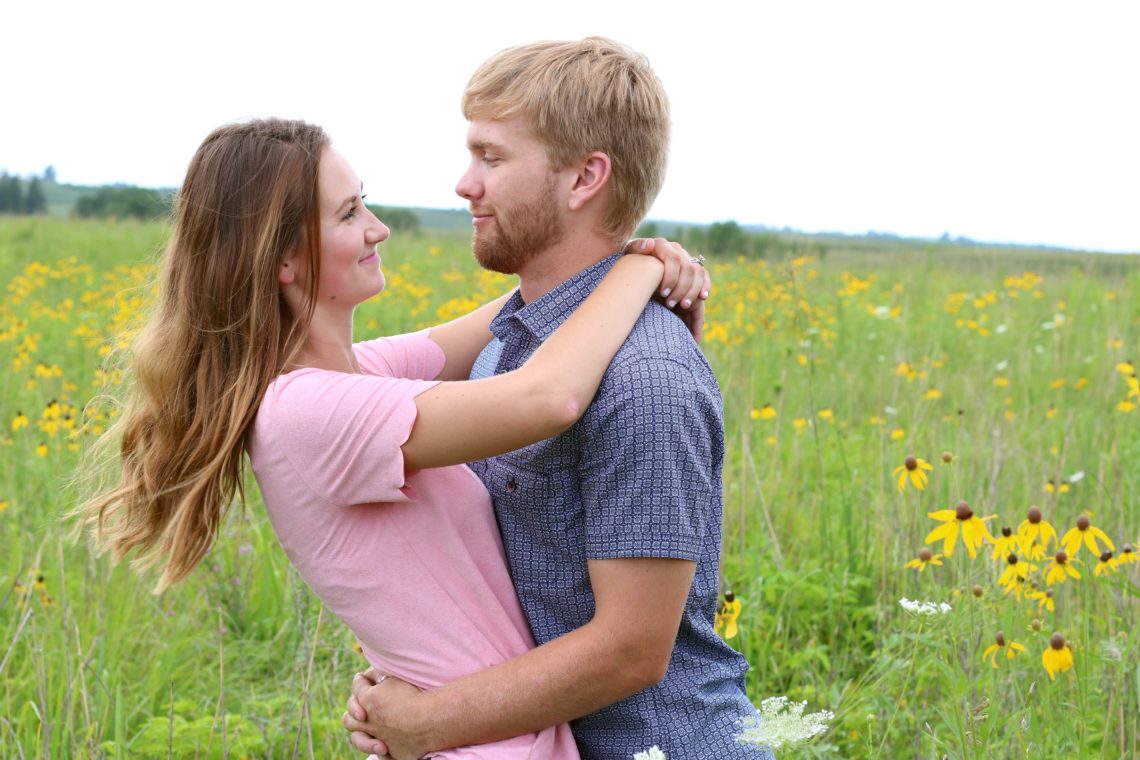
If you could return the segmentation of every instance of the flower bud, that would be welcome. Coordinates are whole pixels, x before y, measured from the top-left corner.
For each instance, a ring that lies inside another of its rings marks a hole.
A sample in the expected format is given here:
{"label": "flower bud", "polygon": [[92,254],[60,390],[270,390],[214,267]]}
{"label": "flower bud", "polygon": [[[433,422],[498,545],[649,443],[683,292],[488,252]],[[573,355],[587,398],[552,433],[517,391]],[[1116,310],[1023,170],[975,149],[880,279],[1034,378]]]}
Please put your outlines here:
{"label": "flower bud", "polygon": [[995,643],[1000,647],[1004,647],[1006,644],[1003,632],[1002,631],[998,631],[995,638]]}
{"label": "flower bud", "polygon": [[1042,620],[1035,618],[1032,619],[1030,624],[1031,628],[1035,631],[1040,631],[1042,627]]}
{"label": "flower bud", "polygon": [[941,458],[943,463],[948,464],[952,463],[954,458],[953,454],[948,451],[942,452]]}
{"label": "flower bud", "polygon": [[973,596],[977,598],[981,598],[984,594],[984,588],[980,585],[974,585],[972,591]]}
{"label": "flower bud", "polygon": [[961,500],[957,505],[955,511],[956,518],[961,521],[968,520],[973,517],[973,513],[967,502]]}
{"label": "flower bud", "polygon": [[1059,633],[1054,633],[1050,639],[1050,646],[1055,650],[1059,650],[1063,649],[1066,643],[1064,637]]}
{"label": "flower bud", "polygon": [[1031,524],[1037,524],[1041,522],[1043,516],[1039,508],[1035,506],[1031,506],[1028,510],[1027,515],[1028,522]]}
{"label": "flower bud", "polygon": [[933,553],[928,547],[922,547],[918,553],[918,558],[923,562],[929,562],[933,557]]}

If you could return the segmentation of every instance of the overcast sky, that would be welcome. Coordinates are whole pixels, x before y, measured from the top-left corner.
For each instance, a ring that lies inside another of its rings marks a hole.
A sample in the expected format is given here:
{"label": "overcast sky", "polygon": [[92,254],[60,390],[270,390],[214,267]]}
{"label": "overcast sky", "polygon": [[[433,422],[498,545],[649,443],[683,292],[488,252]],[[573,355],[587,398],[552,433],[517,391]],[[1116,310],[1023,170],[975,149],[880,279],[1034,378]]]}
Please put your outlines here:
{"label": "overcast sky", "polygon": [[177,186],[195,149],[211,128],[228,121],[265,114],[302,118],[324,125],[364,181],[371,203],[464,208],[452,189],[466,161],[459,98],[468,76],[482,60],[504,47],[542,39],[568,39],[603,33],[646,53],[670,95],[674,124],[668,178],[650,217],[701,222],[727,220],[814,231],[885,231],[933,238],[947,232],[976,239],[1140,252],[1140,4],[1128,2],[730,2],[422,2],[252,2],[8,1],[2,3],[0,169],[27,175],[53,164],[62,183]]}

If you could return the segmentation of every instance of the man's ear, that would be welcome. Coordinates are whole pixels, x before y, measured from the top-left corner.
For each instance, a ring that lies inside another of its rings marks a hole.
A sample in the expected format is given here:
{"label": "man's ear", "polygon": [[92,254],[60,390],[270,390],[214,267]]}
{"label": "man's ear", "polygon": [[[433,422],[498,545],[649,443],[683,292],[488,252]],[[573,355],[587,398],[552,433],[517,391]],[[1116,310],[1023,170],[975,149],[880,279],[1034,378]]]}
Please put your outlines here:
{"label": "man's ear", "polygon": [[611,176],[611,162],[609,157],[605,152],[595,151],[587,155],[578,165],[578,170],[573,183],[568,201],[570,209],[576,211],[582,208],[605,188]]}

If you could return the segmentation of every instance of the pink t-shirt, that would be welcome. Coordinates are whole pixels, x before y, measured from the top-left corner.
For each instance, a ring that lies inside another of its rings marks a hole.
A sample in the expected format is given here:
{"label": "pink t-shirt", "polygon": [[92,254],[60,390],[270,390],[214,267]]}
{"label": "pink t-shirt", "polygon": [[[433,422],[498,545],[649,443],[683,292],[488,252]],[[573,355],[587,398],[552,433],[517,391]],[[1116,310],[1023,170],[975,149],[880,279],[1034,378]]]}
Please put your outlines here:
{"label": "pink t-shirt", "polygon": [[[356,635],[371,665],[426,690],[526,652],[535,645],[511,582],[489,497],[478,477],[462,465],[406,473],[401,448],[411,432],[416,415],[415,396],[434,386],[445,361],[442,350],[423,332],[355,344],[361,375],[303,368],[278,377],[267,389],[247,441],[250,459],[271,521],[285,552],[308,585]],[[437,753],[444,758],[578,758],[567,724],[513,739]]]}

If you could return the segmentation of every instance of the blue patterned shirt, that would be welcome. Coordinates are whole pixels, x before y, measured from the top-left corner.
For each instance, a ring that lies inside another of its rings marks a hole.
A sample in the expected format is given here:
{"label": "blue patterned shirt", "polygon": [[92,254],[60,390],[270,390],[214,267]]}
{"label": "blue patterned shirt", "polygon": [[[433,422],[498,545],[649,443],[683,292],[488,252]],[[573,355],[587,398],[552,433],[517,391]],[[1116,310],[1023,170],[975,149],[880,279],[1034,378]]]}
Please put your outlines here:
{"label": "blue patterned shirt", "polygon": [[[714,374],[681,320],[657,303],[650,303],[606,372],[598,392],[582,418],[568,432],[517,451],[470,465],[491,493],[515,587],[539,645],[587,624],[595,613],[586,560],[639,557],[682,558],[697,564],[666,677],[660,683],[571,723],[583,758],[627,758],[656,744],[672,759],[771,757],[738,744],[734,738],[741,716],[756,714],[743,688],[747,661],[719,638],[714,629],[721,543],[723,434],[722,402]],[[616,261],[616,255],[599,262],[527,305],[516,292],[490,325],[495,338],[476,360],[473,379],[516,369],[580,305]]]}

